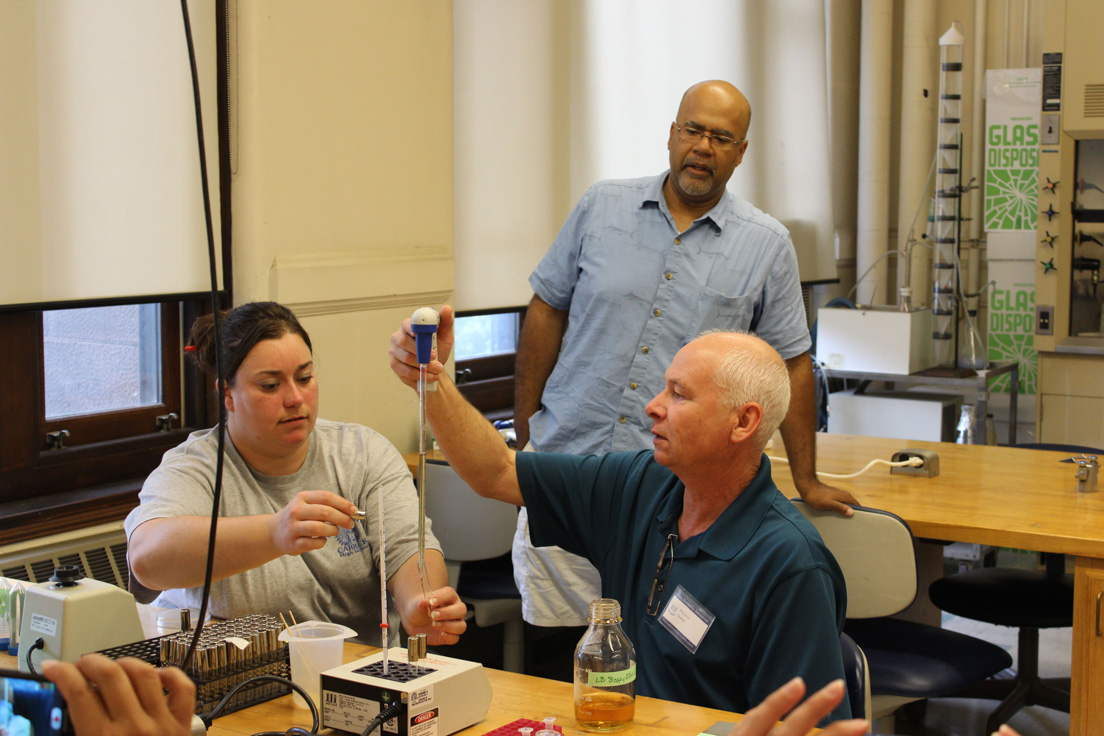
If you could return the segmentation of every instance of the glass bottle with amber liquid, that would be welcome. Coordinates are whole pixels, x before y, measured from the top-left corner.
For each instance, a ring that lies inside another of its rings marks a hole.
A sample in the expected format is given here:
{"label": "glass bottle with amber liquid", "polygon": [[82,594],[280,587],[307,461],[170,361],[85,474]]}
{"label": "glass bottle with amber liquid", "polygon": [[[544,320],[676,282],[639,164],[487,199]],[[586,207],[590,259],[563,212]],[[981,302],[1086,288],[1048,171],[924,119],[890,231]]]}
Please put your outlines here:
{"label": "glass bottle with amber liquid", "polygon": [[580,641],[575,651],[574,695],[575,715],[579,727],[587,731],[607,732],[625,729],[634,718],[636,665],[634,647],[622,629],[620,603],[612,599],[597,599],[590,603],[589,627]]}

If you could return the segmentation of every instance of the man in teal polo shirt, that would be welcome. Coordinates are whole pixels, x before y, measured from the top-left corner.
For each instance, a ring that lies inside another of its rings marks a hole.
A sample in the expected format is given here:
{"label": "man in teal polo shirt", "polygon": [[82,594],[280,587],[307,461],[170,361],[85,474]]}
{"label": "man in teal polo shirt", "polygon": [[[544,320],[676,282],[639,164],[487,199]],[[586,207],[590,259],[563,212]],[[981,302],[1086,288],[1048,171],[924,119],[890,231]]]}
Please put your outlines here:
{"label": "man in teal polo shirt", "polygon": [[[648,405],[654,450],[586,456],[512,452],[488,423],[460,394],[437,359],[429,365],[439,389],[427,395],[427,416],[438,441],[455,470],[478,494],[528,508],[534,545],[554,544],[589,559],[601,573],[604,596],[621,601],[624,629],[637,649],[637,693],[744,713],[797,674],[815,689],[843,676],[839,637],[846,609],[843,575],[815,531],[774,486],[763,448],[789,408],[790,391],[785,362],[767,343],[746,333],[716,332],[695,339],[677,353],[665,374],[665,387]],[[409,323],[392,336],[391,368],[407,385],[416,385],[417,369]],[[446,361],[452,345],[452,312],[445,306],[438,335],[438,357]],[[828,721],[850,716],[846,701],[833,710]]]}

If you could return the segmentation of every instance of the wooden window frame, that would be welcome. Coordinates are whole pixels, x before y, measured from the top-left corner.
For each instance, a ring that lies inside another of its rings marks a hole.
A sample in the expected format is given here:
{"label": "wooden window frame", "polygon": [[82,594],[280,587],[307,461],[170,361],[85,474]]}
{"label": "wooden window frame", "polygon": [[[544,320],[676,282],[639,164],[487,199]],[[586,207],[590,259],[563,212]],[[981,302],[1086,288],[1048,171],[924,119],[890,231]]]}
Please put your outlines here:
{"label": "wooden window frame", "polygon": [[[0,545],[105,522],[121,520],[137,503],[137,495],[147,474],[160,463],[163,453],[183,441],[191,430],[213,426],[219,418],[213,380],[196,369],[191,361],[177,361],[177,379],[182,427],[168,432],[152,432],[106,440],[111,431],[105,430],[103,441],[73,446],[45,457],[38,443],[46,423],[36,412],[43,395],[37,364],[41,364],[41,338],[35,338],[34,315],[13,307],[0,309],[0,417]],[[232,224],[229,135],[228,68],[226,55],[220,55],[217,66],[219,178],[221,185],[221,257],[224,289],[218,296],[221,309],[232,305]],[[212,311],[210,293],[160,295],[159,300],[179,303],[181,332],[172,348],[179,355],[181,334],[187,334],[196,317]],[[228,49],[228,8],[226,0],[216,0],[216,47]],[[104,301],[98,306],[158,300],[154,299]],[[41,309],[72,305],[38,305]],[[144,424],[145,416],[133,420]]]}
{"label": "wooden window frame", "polygon": [[[0,423],[0,544],[53,532],[120,519],[137,503],[137,493],[147,474],[158,465],[164,453],[184,440],[190,431],[212,425],[217,419],[213,384],[190,365],[183,365],[181,332],[188,329],[198,314],[211,312],[206,295],[163,296],[161,315],[162,403],[139,408],[45,420],[42,309],[0,311],[0,344],[14,346],[0,353],[0,411],[6,420]],[[72,433],[65,449],[49,450],[45,433],[66,427]],[[156,429],[156,416],[175,411],[183,420],[170,432]]]}
{"label": "wooden window frame", "polygon": [[[160,341],[161,401],[154,404],[108,412],[63,416],[48,420],[43,412],[39,417],[42,448],[46,447],[46,435],[64,429],[70,432],[65,446],[75,448],[79,446],[131,437],[157,431],[157,417],[172,413],[182,417],[181,369],[180,305],[176,302],[164,302],[160,305]],[[44,410],[45,400],[42,312],[36,312],[38,323],[39,390]],[[42,461],[48,463],[50,457],[60,451],[53,451],[43,456]]]}
{"label": "wooden window frame", "polygon": [[[514,401],[516,358],[516,352],[456,361],[455,365],[459,392],[488,419],[495,420],[512,418]],[[503,313],[517,313],[519,341],[526,309],[506,308],[473,312],[458,312],[456,318]]]}

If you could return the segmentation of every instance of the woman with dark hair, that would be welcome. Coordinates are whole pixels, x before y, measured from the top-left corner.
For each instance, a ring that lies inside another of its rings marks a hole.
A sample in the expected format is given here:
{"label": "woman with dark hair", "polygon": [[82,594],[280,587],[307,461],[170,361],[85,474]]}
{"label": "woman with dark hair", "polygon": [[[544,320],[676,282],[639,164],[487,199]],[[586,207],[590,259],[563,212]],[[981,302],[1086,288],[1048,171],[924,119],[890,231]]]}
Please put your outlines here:
{"label": "woman with dark hair", "polygon": [[[465,605],[450,586],[439,545],[427,529],[426,559],[432,593],[425,602],[417,567],[418,523],[416,493],[402,455],[382,436],[364,426],[318,419],[318,387],[310,337],[290,310],[271,301],[244,304],[222,316],[222,356],[227,386],[217,386],[227,409],[222,495],[210,603],[211,615],[228,618],[254,613],[292,612],[297,621],[324,620],[347,625],[372,644],[380,622],[378,494],[384,495],[387,585],[407,633],[426,633],[430,644],[453,644],[465,629]],[[195,432],[184,443],[166,453],[160,466],[147,478],[140,495],[141,504],[126,519],[132,587],[139,601],[167,607],[199,607],[204,576],[217,453],[217,428]],[[200,368],[215,373],[214,320],[209,316],[195,321],[188,350]],[[359,509],[368,513],[364,527],[350,517]]]}

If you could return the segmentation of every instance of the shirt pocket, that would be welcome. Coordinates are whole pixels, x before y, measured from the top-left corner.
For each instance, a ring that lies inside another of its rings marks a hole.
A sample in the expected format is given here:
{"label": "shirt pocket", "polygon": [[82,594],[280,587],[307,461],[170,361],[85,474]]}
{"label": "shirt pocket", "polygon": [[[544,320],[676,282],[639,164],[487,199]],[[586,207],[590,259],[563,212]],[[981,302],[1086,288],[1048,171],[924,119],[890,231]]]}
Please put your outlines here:
{"label": "shirt pocket", "polygon": [[688,342],[707,330],[747,330],[750,325],[754,306],[753,299],[748,295],[730,296],[703,285],[700,289],[689,331],[685,338]]}

